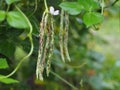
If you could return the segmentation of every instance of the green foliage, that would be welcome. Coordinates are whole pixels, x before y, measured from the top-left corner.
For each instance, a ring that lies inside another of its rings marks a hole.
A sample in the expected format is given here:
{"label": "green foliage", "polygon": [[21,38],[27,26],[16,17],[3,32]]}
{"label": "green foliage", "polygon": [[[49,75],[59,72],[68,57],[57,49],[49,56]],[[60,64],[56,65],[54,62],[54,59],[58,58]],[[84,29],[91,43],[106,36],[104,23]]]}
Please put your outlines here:
{"label": "green foliage", "polygon": [[96,10],[100,8],[99,3],[94,1],[95,0],[78,0],[79,5],[83,7],[83,10],[90,11]]}
{"label": "green foliage", "polygon": [[11,57],[13,55],[15,48],[13,43],[8,41],[1,41],[0,39],[0,44],[1,42],[0,47],[0,53],[1,53],[6,56]]}
{"label": "green foliage", "polygon": [[103,21],[103,17],[100,13],[92,12],[95,10],[99,9],[100,7],[98,3],[93,0],[78,0],[78,2],[64,2],[60,4],[60,7],[64,10],[68,12],[69,14],[73,15],[77,15],[81,13],[81,11],[85,11],[86,12],[83,16],[83,21],[86,25],[87,27],[91,26],[95,24],[97,24]]}
{"label": "green foliage", "polygon": [[[55,36],[54,55],[51,60],[51,69],[55,74],[50,73],[49,77],[46,77],[46,72],[43,72],[44,81],[36,80],[35,74],[36,68],[36,62],[38,53],[39,41],[38,37],[39,35],[39,25],[42,18],[42,15],[45,9],[43,1],[39,0],[22,0],[16,4],[16,2],[20,0],[0,0],[0,8],[3,10],[0,10],[0,75],[0,90],[7,90],[11,89],[18,90],[28,90],[32,89],[37,90],[75,90],[70,87],[71,85],[75,86],[79,90],[119,90],[120,80],[120,72],[119,74],[120,66],[120,56],[119,58],[115,56],[117,54],[119,57],[119,51],[117,47],[118,52],[112,50],[116,47],[117,42],[119,42],[119,34],[116,40],[111,40],[113,32],[115,35],[115,30],[119,29],[119,19],[110,12],[117,13],[119,17],[119,10],[118,6],[114,7],[115,6],[108,7],[104,12],[106,20],[100,12],[101,8],[101,2],[96,1],[105,1],[104,4],[110,6],[112,2],[112,0],[107,1],[103,0],[70,0],[63,2],[60,0],[47,0],[47,5],[55,7],[55,11],[59,9],[61,14],[60,8],[69,14],[70,23],[69,30],[69,39],[68,48],[71,58],[71,62],[67,62],[63,63],[60,58],[59,43],[58,35],[59,31],[60,16],[54,16],[54,20],[55,28],[54,26]],[[14,70],[21,58],[24,59],[23,57],[30,54],[31,56],[28,60],[20,65],[21,68],[15,73],[14,78],[16,79],[9,78],[5,76]],[[30,41],[33,37],[34,45],[34,51],[32,55],[31,53],[27,54],[31,48],[29,41],[27,36],[30,36],[27,31],[29,27],[33,27],[34,32],[29,32],[33,35]],[[105,21],[102,26],[102,30],[96,32],[91,26],[102,22],[104,18]],[[111,23],[105,22],[114,16],[114,17]],[[106,49],[110,45],[106,42],[113,43],[109,50]],[[29,18],[28,23],[27,20],[24,16],[24,14]],[[105,36],[97,34],[101,32],[105,34]],[[106,36],[106,34],[111,32],[110,36]],[[21,81],[19,84],[17,80],[14,80],[17,79]],[[64,32],[66,30],[63,30],[62,34],[65,35]],[[8,69],[4,69],[8,67],[8,63],[10,68]],[[46,31],[44,36],[47,36],[46,32],[50,31]],[[69,82],[64,83],[66,79]],[[103,38],[107,37],[107,41]],[[22,10],[17,9],[16,6]],[[52,27],[46,27],[48,29]],[[7,84],[13,84],[11,85],[5,85]],[[116,31],[117,35],[119,33]],[[111,52],[113,54],[108,54]],[[115,23],[117,20],[117,24]],[[23,13],[19,13],[22,12],[23,10]],[[49,24],[46,25],[49,26]],[[45,47],[45,45],[42,46]],[[118,46],[119,47],[119,43]]]}
{"label": "green foliage", "polygon": [[7,63],[6,59],[2,58],[0,58],[0,69],[4,69],[9,67]]}
{"label": "green foliage", "polygon": [[29,26],[26,20],[22,14],[20,12],[16,11],[11,11],[7,13],[7,21],[9,24],[11,26],[15,28],[22,29],[29,28]]}
{"label": "green foliage", "polygon": [[[3,78],[6,76],[0,75],[0,82],[7,84],[18,83],[20,81],[10,78]],[[1,78],[2,78],[2,79],[1,80]]]}
{"label": "green foliage", "polygon": [[103,17],[100,13],[92,12],[88,12],[84,14],[86,15],[83,16],[83,20],[87,27],[91,26],[92,25],[97,24],[103,21],[104,18]]}
{"label": "green foliage", "polygon": [[2,22],[5,18],[6,14],[5,11],[1,10],[0,11],[0,22]]}
{"label": "green foliage", "polygon": [[[7,84],[16,83],[20,82],[16,80],[11,78],[6,78],[5,76],[1,75],[0,76],[0,82]],[[0,69],[4,69],[9,67],[7,62],[6,59],[2,58],[0,58]]]}
{"label": "green foliage", "polygon": [[21,0],[5,0],[7,4],[11,4],[15,2],[19,1]]}
{"label": "green foliage", "polygon": [[78,2],[64,2],[60,4],[60,7],[64,10],[68,12],[68,13],[72,15],[76,15],[80,14],[81,11],[83,7],[81,5],[80,6]]}
{"label": "green foliage", "polygon": [[84,0],[86,1],[82,0],[78,0],[78,2],[62,2],[60,5],[61,8],[66,11],[70,14],[72,15],[76,15],[80,14],[81,10],[90,11],[92,11],[100,8],[98,3],[93,0]]}

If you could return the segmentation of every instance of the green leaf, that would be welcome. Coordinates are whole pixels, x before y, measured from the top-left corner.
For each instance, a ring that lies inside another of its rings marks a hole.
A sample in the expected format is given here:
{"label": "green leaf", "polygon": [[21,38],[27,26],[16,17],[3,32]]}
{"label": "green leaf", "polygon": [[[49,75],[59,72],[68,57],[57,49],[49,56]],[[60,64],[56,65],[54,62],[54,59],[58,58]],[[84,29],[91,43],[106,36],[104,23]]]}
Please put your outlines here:
{"label": "green leaf", "polygon": [[1,10],[0,11],[0,22],[1,22],[5,19],[5,15],[6,15],[5,11]]}
{"label": "green leaf", "polygon": [[6,41],[0,41],[0,53],[8,57],[12,57],[14,53],[15,49],[15,45],[13,43]]}
{"label": "green leaf", "polygon": [[9,67],[7,62],[5,58],[0,58],[0,69],[4,69]]}
{"label": "green leaf", "polygon": [[76,2],[64,2],[59,5],[62,9],[66,11],[70,14],[72,15],[76,15],[80,14],[81,11],[83,7]]}
{"label": "green leaf", "polygon": [[11,4],[15,2],[19,1],[21,0],[5,0],[7,4]]}
{"label": "green leaf", "polygon": [[92,11],[96,9],[100,8],[99,4],[93,0],[78,0],[79,5],[82,5],[86,11]]}
{"label": "green leaf", "polygon": [[92,25],[97,24],[103,21],[104,18],[103,15],[99,14],[101,13],[92,12],[88,12],[84,14],[86,15],[83,16],[83,20],[87,27],[91,26]]}
{"label": "green leaf", "polygon": [[29,28],[29,26],[26,20],[22,14],[20,12],[16,11],[10,11],[12,12],[8,12],[7,17],[7,21],[9,25],[15,28],[22,29]]}
{"label": "green leaf", "polygon": [[81,14],[79,13],[83,10],[89,11],[92,11],[96,9],[100,8],[99,4],[93,0],[78,0],[78,2],[64,2],[59,5],[62,9],[66,11],[70,14],[72,15],[76,15]]}
{"label": "green leaf", "polygon": [[[19,83],[19,81],[11,78],[4,78],[6,76],[0,75],[0,82],[5,83],[5,84]],[[3,78],[3,79],[2,79]]]}

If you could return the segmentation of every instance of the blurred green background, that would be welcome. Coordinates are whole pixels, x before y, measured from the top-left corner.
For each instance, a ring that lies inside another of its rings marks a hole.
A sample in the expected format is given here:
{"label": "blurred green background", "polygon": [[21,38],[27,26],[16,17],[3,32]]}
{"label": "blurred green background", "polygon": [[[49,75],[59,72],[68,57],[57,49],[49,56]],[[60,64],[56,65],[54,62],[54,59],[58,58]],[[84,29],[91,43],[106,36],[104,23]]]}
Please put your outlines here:
{"label": "blurred green background", "polygon": [[[37,6],[38,5],[36,12],[34,14],[30,15],[33,10],[34,10],[35,2],[34,0],[20,0],[22,1],[17,3],[20,7],[23,12],[27,15],[31,22],[33,26],[34,51],[31,57],[23,63],[19,70],[12,77],[20,81],[20,83],[12,84],[5,84],[1,82],[0,83],[0,90],[73,90],[76,88],[71,88],[74,87],[78,88],[78,90],[119,90],[120,88],[120,1],[119,1],[113,6],[108,7],[104,11],[105,18],[103,22],[96,26],[100,29],[99,30],[95,30],[92,26],[92,28],[86,28],[86,26],[82,23],[81,22],[81,15],[74,16],[70,16],[69,42],[68,45],[70,56],[72,60],[73,61],[69,62],[63,63],[60,57],[60,54],[58,40],[58,31],[59,27],[57,27],[59,24],[59,16],[55,16],[56,24],[56,30],[55,35],[56,33],[55,41],[56,39],[54,54],[52,58],[52,65],[51,70],[53,71],[48,78],[45,74],[44,76],[44,81],[40,81],[35,79],[36,78],[35,73],[37,58],[38,46],[39,22],[40,24],[42,14],[44,10],[44,6],[43,1],[38,0]],[[3,69],[5,70],[0,69],[0,74],[4,74],[5,75],[11,72],[13,69],[17,64],[21,58],[25,56],[28,52],[30,48],[30,45],[28,39],[22,40],[20,36],[27,33],[27,32],[21,29],[19,29],[13,28],[6,23],[6,21],[2,21],[4,22],[0,22],[0,57],[5,58],[6,58],[10,67],[9,69]],[[50,6],[52,5],[58,9],[61,9],[57,6],[59,5],[61,1],[59,0],[48,0],[48,5]],[[1,10],[6,9],[6,5],[4,1],[5,0],[1,0],[0,7]],[[108,4],[112,2],[112,0],[105,0]],[[10,10],[14,10],[14,5],[11,5]],[[65,83],[64,80],[68,81],[70,84],[69,86],[68,83]],[[72,87],[70,85],[73,84],[72,85]],[[72,1],[74,0],[69,0]]]}

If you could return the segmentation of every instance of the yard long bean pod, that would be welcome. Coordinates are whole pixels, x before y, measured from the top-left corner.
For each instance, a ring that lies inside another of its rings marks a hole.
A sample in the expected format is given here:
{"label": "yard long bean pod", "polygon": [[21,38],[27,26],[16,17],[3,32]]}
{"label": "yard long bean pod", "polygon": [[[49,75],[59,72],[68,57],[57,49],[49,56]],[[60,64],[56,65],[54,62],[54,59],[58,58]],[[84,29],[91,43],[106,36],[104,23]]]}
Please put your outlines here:
{"label": "yard long bean pod", "polygon": [[[58,15],[59,13],[59,11],[58,10],[54,11],[54,7],[50,7],[50,12],[48,9],[47,5],[46,0],[44,0],[44,2],[46,10],[44,11],[40,25],[40,30],[39,45],[38,57],[36,69],[36,75],[38,79],[43,80],[43,72],[45,67],[46,69],[46,73],[48,77],[49,75],[51,64],[51,58],[53,54],[54,44],[54,22],[53,15]],[[61,57],[64,63],[65,61],[64,53],[65,55],[66,53],[66,57],[70,62],[70,57],[68,51],[68,43],[67,45],[68,41],[68,36],[69,18],[67,14],[66,15],[62,9],[61,14],[60,26],[59,37],[59,41],[60,47]],[[65,19],[64,17],[65,14]],[[65,28],[64,26],[65,24]]]}
{"label": "yard long bean pod", "polygon": [[[38,58],[37,62],[36,71],[36,75],[37,79],[43,80],[43,76],[42,75],[45,67],[45,63],[47,51],[49,47],[49,42],[50,38],[49,37],[49,33],[46,33],[50,31],[48,30],[47,32],[48,24],[48,15],[49,13],[47,5],[46,0],[44,0],[44,2],[46,10],[44,11],[40,25],[40,30],[39,45]],[[45,34],[47,35],[46,38],[46,42],[45,39]]]}
{"label": "yard long bean pod", "polygon": [[49,46],[50,46],[48,57],[47,65],[46,70],[47,76],[49,76],[50,69],[51,65],[51,57],[53,53],[54,45],[54,23],[53,16],[51,16],[50,21],[50,33],[51,41]]}
{"label": "yard long bean pod", "polygon": [[42,20],[40,24],[40,31],[39,44],[38,57],[36,71],[36,75],[38,79],[43,80],[43,76],[42,75],[44,68],[44,62],[43,57],[46,57],[43,55],[43,51],[45,54],[43,47],[44,49],[44,37],[45,31],[47,24],[47,20],[48,14],[47,16],[46,12],[44,12],[42,18]]}
{"label": "yard long bean pod", "polygon": [[64,46],[66,57],[68,60],[69,61],[71,61],[68,50],[68,36],[69,24],[69,16],[66,12],[65,15],[65,27],[64,40]]}
{"label": "yard long bean pod", "polygon": [[43,57],[41,63],[45,64],[46,55],[48,51],[49,47],[50,35],[49,35],[48,22],[48,14],[46,14],[45,20],[45,24],[44,31],[46,35],[46,38],[45,47],[43,47],[44,49],[43,53]]}
{"label": "yard long bean pod", "polygon": [[61,57],[63,61],[64,62],[65,62],[64,53],[63,40],[63,32],[64,24],[63,26],[64,22],[64,12],[65,11],[61,10],[61,14],[60,25],[59,38],[59,43],[60,47]]}

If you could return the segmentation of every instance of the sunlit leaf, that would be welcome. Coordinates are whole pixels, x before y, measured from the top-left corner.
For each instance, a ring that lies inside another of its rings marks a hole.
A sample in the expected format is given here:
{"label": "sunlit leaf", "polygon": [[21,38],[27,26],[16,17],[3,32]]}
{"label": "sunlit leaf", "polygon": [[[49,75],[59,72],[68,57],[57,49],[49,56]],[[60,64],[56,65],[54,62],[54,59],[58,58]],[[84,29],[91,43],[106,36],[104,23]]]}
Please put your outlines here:
{"label": "sunlit leaf", "polygon": [[59,5],[62,9],[66,11],[70,14],[73,15],[77,15],[81,12],[82,8],[82,6],[81,6],[76,2],[64,2]]}
{"label": "sunlit leaf", "polygon": [[97,24],[103,21],[104,17],[99,13],[93,12],[89,12],[85,13],[85,15],[83,16],[83,20],[87,27],[88,27],[92,25]]}
{"label": "sunlit leaf", "polygon": [[[5,84],[19,83],[19,81],[11,78],[4,78],[6,76],[0,75],[0,82],[5,83]],[[2,79],[3,78],[3,79]]]}
{"label": "sunlit leaf", "polygon": [[86,11],[90,11],[100,8],[99,4],[93,0],[78,0],[79,5],[82,5]]}
{"label": "sunlit leaf", "polygon": [[9,67],[7,62],[5,58],[0,58],[0,69],[4,69]]}
{"label": "sunlit leaf", "polygon": [[6,15],[5,11],[1,10],[0,11],[0,22],[4,20],[5,19],[5,15]]}
{"label": "sunlit leaf", "polygon": [[21,0],[5,0],[7,4],[11,4],[15,2],[19,1]]}
{"label": "sunlit leaf", "polygon": [[15,28],[22,29],[29,28],[29,26],[26,20],[23,15],[19,12],[17,11],[10,11],[12,12],[8,12],[7,17],[7,21],[9,24],[11,26]]}

